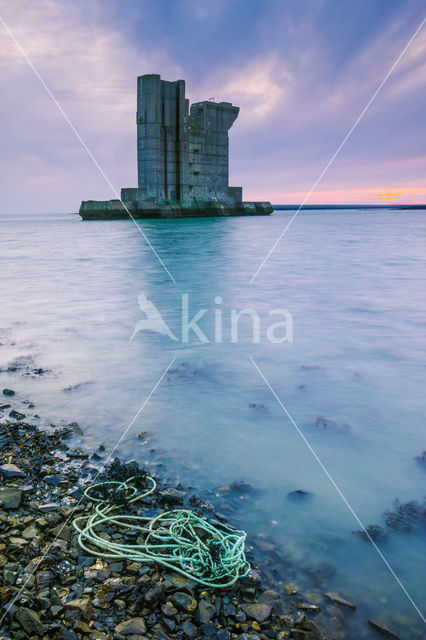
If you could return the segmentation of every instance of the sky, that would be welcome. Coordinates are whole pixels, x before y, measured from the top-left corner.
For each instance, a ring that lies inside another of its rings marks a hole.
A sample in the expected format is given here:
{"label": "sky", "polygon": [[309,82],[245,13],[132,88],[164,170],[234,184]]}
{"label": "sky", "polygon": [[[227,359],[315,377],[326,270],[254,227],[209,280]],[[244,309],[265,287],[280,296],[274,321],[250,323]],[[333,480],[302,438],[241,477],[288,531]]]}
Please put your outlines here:
{"label": "sky", "polygon": [[[425,0],[206,0],[0,0],[0,14],[115,189],[137,186],[136,155],[136,77],[144,73],[159,73],[166,80],[186,79],[186,95],[192,102],[213,98],[240,106],[240,115],[230,131],[230,185],[243,186],[244,200],[266,200],[276,203],[299,203],[303,201],[426,15]],[[0,22],[0,111],[1,133],[0,158],[0,212],[77,212],[81,200],[114,198],[112,190],[34,72]],[[426,22],[306,202],[313,203],[425,203],[426,195]]]}

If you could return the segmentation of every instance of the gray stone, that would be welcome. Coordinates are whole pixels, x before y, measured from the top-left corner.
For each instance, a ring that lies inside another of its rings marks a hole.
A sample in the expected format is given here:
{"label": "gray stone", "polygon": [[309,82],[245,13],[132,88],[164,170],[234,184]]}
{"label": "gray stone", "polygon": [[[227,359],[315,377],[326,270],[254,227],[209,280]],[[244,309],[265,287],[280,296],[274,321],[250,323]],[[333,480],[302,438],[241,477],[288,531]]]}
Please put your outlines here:
{"label": "gray stone", "polygon": [[124,621],[118,624],[114,629],[116,633],[122,636],[142,635],[145,634],[146,628],[145,623],[143,618],[139,617],[135,617]]}
{"label": "gray stone", "polygon": [[273,611],[278,614],[283,613],[283,609],[284,609],[282,601],[280,594],[275,591],[271,590],[267,590],[262,593],[258,599],[258,602],[267,604],[271,605]]}
{"label": "gray stone", "polygon": [[170,601],[180,610],[187,612],[193,612],[197,607],[197,602],[194,598],[187,594],[183,592],[177,592],[170,597]]}
{"label": "gray stone", "polygon": [[215,607],[206,599],[201,599],[198,606],[198,611],[197,618],[200,624],[205,624],[210,622],[210,621],[216,613]]}
{"label": "gray stone", "polygon": [[242,604],[241,607],[248,617],[253,619],[260,623],[266,621],[270,616],[272,608],[269,604],[263,603],[249,603],[247,604]]}
{"label": "gray stone", "polygon": [[146,603],[152,607],[154,607],[157,603],[162,597],[165,591],[165,587],[163,583],[157,582],[154,586],[147,590],[144,596],[145,603]]}
{"label": "gray stone", "polygon": [[174,606],[170,601],[168,601],[162,605],[161,608],[162,613],[167,617],[175,617],[178,612],[176,608]]}
{"label": "gray stone", "polygon": [[42,635],[44,631],[44,627],[37,612],[25,607],[21,607],[17,609],[15,614],[15,618],[19,623],[26,633],[31,637],[38,636]]}
{"label": "gray stone", "polygon": [[190,639],[191,640],[197,636],[198,632],[198,630],[196,626],[192,623],[188,621],[187,621],[183,623],[182,627],[182,631],[185,637]]}
{"label": "gray stone", "polygon": [[15,395],[15,391],[12,390],[7,388],[4,388],[3,390],[3,394],[7,396],[13,396]]}
{"label": "gray stone", "polygon": [[10,463],[8,463],[0,466],[0,474],[8,478],[16,477],[17,478],[22,478],[26,477],[26,474],[14,464]]}
{"label": "gray stone", "polygon": [[18,509],[22,501],[23,493],[20,489],[5,487],[7,488],[0,488],[0,503],[7,509]]}
{"label": "gray stone", "polygon": [[65,610],[73,610],[78,612],[84,620],[90,620],[93,614],[93,609],[91,601],[89,598],[79,598],[66,603],[64,604]]}
{"label": "gray stone", "polygon": [[45,503],[47,504],[40,505],[38,506],[38,510],[44,513],[49,513],[51,512],[60,510],[60,505],[57,503]]}

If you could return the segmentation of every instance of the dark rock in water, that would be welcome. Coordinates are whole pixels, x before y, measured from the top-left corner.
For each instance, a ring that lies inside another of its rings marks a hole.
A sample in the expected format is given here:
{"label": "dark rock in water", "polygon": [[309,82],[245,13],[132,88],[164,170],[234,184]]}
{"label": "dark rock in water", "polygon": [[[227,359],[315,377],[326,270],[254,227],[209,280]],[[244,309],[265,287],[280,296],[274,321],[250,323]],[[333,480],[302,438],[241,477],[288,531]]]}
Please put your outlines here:
{"label": "dark rock in water", "polygon": [[415,458],[420,464],[425,465],[425,469],[426,467],[426,450],[424,450],[421,455],[420,455]]}
{"label": "dark rock in water", "polygon": [[44,631],[44,626],[41,621],[38,613],[28,608],[24,607],[19,607],[15,614],[15,618],[19,623],[20,625],[28,635],[30,637],[34,637],[41,636]]}
{"label": "dark rock in water", "polygon": [[185,494],[179,490],[171,488],[167,488],[160,491],[159,492],[160,501],[164,503],[175,504],[182,504]]}
{"label": "dark rock in water", "polygon": [[288,493],[287,498],[291,500],[297,501],[311,496],[312,495],[309,491],[299,489]]}
{"label": "dark rock in water", "polygon": [[395,633],[382,621],[378,619],[373,619],[375,620],[368,620],[368,622],[371,626],[385,635],[390,636],[399,640],[399,636]]}
{"label": "dark rock in water", "polygon": [[333,602],[352,609],[354,610],[356,609],[356,605],[348,601],[335,592],[329,592],[325,593],[326,597]]}
{"label": "dark rock in water", "polygon": [[270,617],[272,609],[271,605],[264,603],[248,603],[246,604],[242,604],[241,607],[248,617],[253,619],[260,623],[264,622]]}
{"label": "dark rock in water", "polygon": [[85,381],[81,382],[71,385],[68,386],[63,389],[64,392],[70,392],[81,388],[89,385],[94,384],[94,382],[89,380],[90,381]]}
{"label": "dark rock in water", "polygon": [[394,511],[387,510],[384,512],[385,524],[390,528],[404,530],[410,532],[421,520],[425,521],[426,517],[425,504],[421,504],[416,501],[410,501],[406,503],[401,503],[397,498],[394,502]]}
{"label": "dark rock in water", "polygon": [[384,540],[387,536],[386,532],[383,527],[377,524],[373,524],[366,527],[365,531],[361,529],[362,530],[356,530],[352,532],[362,539],[367,541],[371,538],[373,541],[380,540]]}
{"label": "dark rock in water", "polygon": [[264,404],[260,403],[250,402],[248,406],[253,409],[261,410],[266,408]]}
{"label": "dark rock in water", "polygon": [[241,493],[253,493],[253,488],[250,484],[243,481],[235,481],[231,483],[230,488],[233,492],[234,491]]}
{"label": "dark rock in water", "polygon": [[302,624],[300,628],[304,632],[303,638],[307,640],[326,640],[318,627],[312,620],[308,620]]}
{"label": "dark rock in water", "polygon": [[138,433],[137,438],[143,440],[147,440],[152,437],[153,434],[147,431],[142,431]]}
{"label": "dark rock in water", "polygon": [[282,614],[284,609],[282,600],[280,594],[275,591],[271,590],[266,590],[259,596],[258,601],[261,603],[265,603],[271,605],[273,612],[277,614]]}
{"label": "dark rock in water", "polygon": [[306,563],[301,566],[302,570],[307,573],[314,577],[317,581],[328,580],[334,576],[336,572],[336,568],[332,565],[325,562],[316,564]]}
{"label": "dark rock in water", "polygon": [[13,396],[15,395],[15,391],[8,388],[4,388],[3,390],[3,394],[7,396]]}
{"label": "dark rock in water", "polygon": [[2,475],[8,478],[12,478],[14,477],[18,478],[22,478],[26,477],[26,474],[14,464],[5,464],[0,466],[0,475]]}
{"label": "dark rock in water", "polygon": [[338,423],[335,421],[329,419],[322,415],[317,416],[315,424],[316,427],[331,431],[343,433],[351,433],[351,428],[349,424],[343,423]]}
{"label": "dark rock in water", "polygon": [[15,410],[12,410],[9,414],[10,417],[17,420],[22,420],[26,417],[25,414],[19,412]]}
{"label": "dark rock in water", "polygon": [[0,406],[0,410],[5,410],[11,407],[11,405],[9,404],[1,404]]}
{"label": "dark rock in water", "polygon": [[140,617],[136,617],[124,621],[118,624],[115,628],[115,632],[120,636],[131,636],[144,635],[146,631],[146,628],[144,619]]}
{"label": "dark rock in water", "polygon": [[5,509],[18,509],[22,501],[23,493],[20,489],[6,487],[8,488],[0,488],[0,504],[2,504]]}

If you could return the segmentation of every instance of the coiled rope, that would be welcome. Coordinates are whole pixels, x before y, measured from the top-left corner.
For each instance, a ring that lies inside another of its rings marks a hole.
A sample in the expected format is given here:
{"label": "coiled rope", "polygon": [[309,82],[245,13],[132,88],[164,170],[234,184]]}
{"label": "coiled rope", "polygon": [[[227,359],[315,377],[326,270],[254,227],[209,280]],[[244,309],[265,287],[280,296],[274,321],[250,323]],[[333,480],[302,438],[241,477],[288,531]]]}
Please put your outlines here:
{"label": "coiled rope", "polygon": [[[155,562],[172,569],[205,586],[212,587],[228,587],[249,573],[250,567],[245,557],[244,547],[246,532],[236,530],[216,521],[208,521],[189,510],[179,509],[164,512],[153,518],[142,516],[122,513],[123,509],[155,492],[157,482],[147,475],[149,487],[144,493],[140,493],[135,485],[135,476],[123,482],[109,481],[91,485],[83,493],[94,505],[93,513],[74,519],[73,526],[79,532],[78,539],[80,547],[91,555],[95,552],[102,557],[112,559],[126,559],[138,562]],[[123,534],[120,539],[106,539],[96,530],[106,525],[121,530]],[[137,537],[136,544],[128,544],[123,541],[126,531]]]}

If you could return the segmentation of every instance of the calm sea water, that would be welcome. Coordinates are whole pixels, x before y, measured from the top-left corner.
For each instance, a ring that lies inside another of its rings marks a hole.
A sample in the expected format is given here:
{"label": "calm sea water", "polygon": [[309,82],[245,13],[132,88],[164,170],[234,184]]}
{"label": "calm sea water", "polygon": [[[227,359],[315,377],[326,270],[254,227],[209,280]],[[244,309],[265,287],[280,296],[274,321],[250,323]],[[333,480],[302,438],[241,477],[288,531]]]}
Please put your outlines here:
{"label": "calm sea water", "polygon": [[[424,638],[424,623],[377,551],[352,533],[359,525],[296,428],[253,366],[252,356],[287,410],[363,524],[382,524],[389,534],[376,544],[420,610],[424,613],[424,525],[415,522],[410,531],[387,528],[382,515],[396,500],[423,502],[426,468],[417,459],[425,448],[425,262],[426,216],[424,211],[330,211],[301,212],[252,285],[250,279],[293,213],[277,212],[267,218],[144,221],[140,224],[177,282],[171,281],[132,222],[81,222],[77,215],[1,216],[0,221],[1,318],[0,368],[18,360],[18,371],[0,373],[0,385],[15,388],[17,409],[27,400],[34,402],[39,424],[78,422],[85,431],[85,447],[114,446],[172,360],[177,358],[118,447],[118,455],[152,465],[162,464],[161,475],[214,497],[220,510],[249,532],[249,541],[280,588],[291,579],[312,599],[331,589],[357,603],[357,612],[345,615],[345,637],[372,638],[376,633],[365,624],[368,617],[381,618],[403,638]],[[193,332],[188,343],[143,330],[129,343],[135,324],[143,317],[136,298],[141,291],[154,303],[173,332],[180,335],[182,293],[188,294],[190,316],[207,309],[199,325],[211,342],[202,344]],[[293,343],[270,344],[265,335],[272,309],[286,309],[293,316]],[[230,343],[230,313],[248,307],[259,315],[261,330],[260,343],[253,344],[250,319],[241,320],[238,344]],[[235,498],[210,490],[237,480],[249,483],[255,490],[247,497]],[[223,342],[214,342],[215,313],[222,309]],[[336,620],[329,628],[329,639],[344,637]],[[141,429],[154,434],[147,445],[136,437]],[[295,489],[310,492],[297,500],[287,497]],[[45,375],[24,375],[38,367],[49,370]]]}

